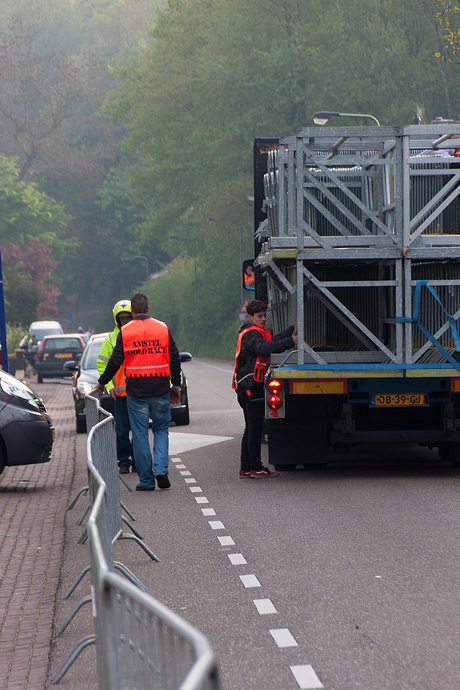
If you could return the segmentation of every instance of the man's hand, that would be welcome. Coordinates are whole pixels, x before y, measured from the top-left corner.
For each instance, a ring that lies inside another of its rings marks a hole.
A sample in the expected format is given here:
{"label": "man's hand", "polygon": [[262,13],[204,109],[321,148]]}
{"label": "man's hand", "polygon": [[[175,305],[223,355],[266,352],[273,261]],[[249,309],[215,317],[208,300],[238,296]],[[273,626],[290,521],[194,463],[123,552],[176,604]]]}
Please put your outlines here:
{"label": "man's hand", "polygon": [[99,383],[96,383],[95,385],[95,389],[99,391],[99,396],[101,396],[105,388],[105,386]]}
{"label": "man's hand", "polygon": [[115,387],[114,387],[110,389],[109,393],[112,399],[115,400],[117,399],[118,395]]}
{"label": "man's hand", "polygon": [[291,336],[292,337],[294,341],[295,347],[297,347],[298,339],[297,331],[295,328]]}
{"label": "man's hand", "polygon": [[180,402],[180,387],[178,386],[174,386],[170,388],[170,400],[172,404],[176,404]]}

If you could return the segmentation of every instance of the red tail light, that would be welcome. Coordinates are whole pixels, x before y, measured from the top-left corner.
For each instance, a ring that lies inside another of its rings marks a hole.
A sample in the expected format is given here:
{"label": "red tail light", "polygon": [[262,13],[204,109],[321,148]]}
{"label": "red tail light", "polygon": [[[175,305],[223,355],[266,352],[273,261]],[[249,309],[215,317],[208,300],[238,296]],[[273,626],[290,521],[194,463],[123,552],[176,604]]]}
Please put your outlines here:
{"label": "red tail light", "polygon": [[272,378],[267,385],[268,390],[271,395],[279,395],[282,390],[282,384],[279,380],[273,379]]}
{"label": "red tail light", "polygon": [[43,339],[40,344],[39,348],[37,352],[37,356],[40,357],[43,355],[44,346],[45,344]]}
{"label": "red tail light", "polygon": [[281,407],[282,403],[282,399],[277,395],[272,395],[268,400],[267,402],[268,406],[271,410],[277,410]]}

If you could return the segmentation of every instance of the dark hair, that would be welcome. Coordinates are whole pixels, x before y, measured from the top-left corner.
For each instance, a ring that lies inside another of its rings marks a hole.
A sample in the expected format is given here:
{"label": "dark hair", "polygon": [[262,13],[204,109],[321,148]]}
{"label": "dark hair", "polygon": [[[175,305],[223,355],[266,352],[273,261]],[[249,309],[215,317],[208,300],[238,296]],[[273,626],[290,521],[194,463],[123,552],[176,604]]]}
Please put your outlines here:
{"label": "dark hair", "polygon": [[259,300],[253,300],[249,301],[246,307],[247,314],[253,316],[254,314],[267,311],[267,305],[263,302]]}
{"label": "dark hair", "polygon": [[145,295],[140,293],[136,293],[131,299],[131,310],[137,314],[143,314],[147,313],[148,306],[148,300]]}

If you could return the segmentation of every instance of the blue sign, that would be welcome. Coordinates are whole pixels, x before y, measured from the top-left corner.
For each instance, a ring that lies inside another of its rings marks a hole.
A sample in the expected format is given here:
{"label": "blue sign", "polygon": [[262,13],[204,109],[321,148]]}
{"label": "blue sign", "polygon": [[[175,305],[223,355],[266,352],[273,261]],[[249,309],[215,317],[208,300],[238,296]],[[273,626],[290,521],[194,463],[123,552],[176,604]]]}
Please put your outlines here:
{"label": "blue sign", "polygon": [[69,311],[67,314],[66,312],[66,321],[69,325],[72,321],[72,315]]}

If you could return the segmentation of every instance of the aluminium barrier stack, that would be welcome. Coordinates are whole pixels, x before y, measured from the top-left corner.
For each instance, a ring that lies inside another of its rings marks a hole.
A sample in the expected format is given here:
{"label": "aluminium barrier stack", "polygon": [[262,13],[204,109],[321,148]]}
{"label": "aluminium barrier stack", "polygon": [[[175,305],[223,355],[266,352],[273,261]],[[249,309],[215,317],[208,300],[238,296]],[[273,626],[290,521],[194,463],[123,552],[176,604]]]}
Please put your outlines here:
{"label": "aluminium barrier stack", "polygon": [[[115,424],[113,416],[100,406],[98,392],[92,391],[85,396],[85,411],[88,432],[97,424],[104,419],[108,418],[111,420],[104,432],[106,438],[96,441],[102,443],[100,450],[95,456],[97,468],[106,483],[109,505],[110,524],[109,525],[112,542],[118,539],[132,539],[143,549],[152,560],[159,561],[156,556],[143,541],[143,537],[125,517],[122,513],[122,509],[128,514],[131,519],[136,519],[121,500],[119,484],[120,479],[132,491],[118,472]],[[80,495],[87,492],[88,487],[82,487],[70,503],[67,510],[72,509]],[[79,539],[79,543],[85,543],[87,536],[87,531],[85,527]],[[76,523],[80,524],[89,511],[92,501]],[[123,531],[123,522],[127,525],[133,534]]]}
{"label": "aluminium barrier stack", "polygon": [[105,413],[103,419],[92,425],[87,438],[87,461],[91,510],[87,525],[91,580],[94,633],[81,639],[52,678],[53,683],[59,682],[82,651],[91,644],[96,644],[97,671],[100,690],[219,690],[220,684],[216,658],[206,637],[183,619],[144,591],[116,573],[113,558],[113,523],[111,501],[107,485],[97,467],[110,444],[110,438],[113,434],[113,418]]}
{"label": "aluminium barrier stack", "polygon": [[[263,248],[256,261],[266,272],[275,332],[296,321],[300,345],[289,361],[315,368],[351,365],[409,371],[428,364],[434,370],[459,369],[456,352],[460,349],[455,326],[460,314],[460,159],[455,154],[460,128],[458,124],[408,126],[404,129],[385,127],[302,128],[295,137],[282,138],[268,157],[268,169],[265,182],[267,220],[260,233]],[[272,355],[272,364],[286,363],[286,355]]]}

